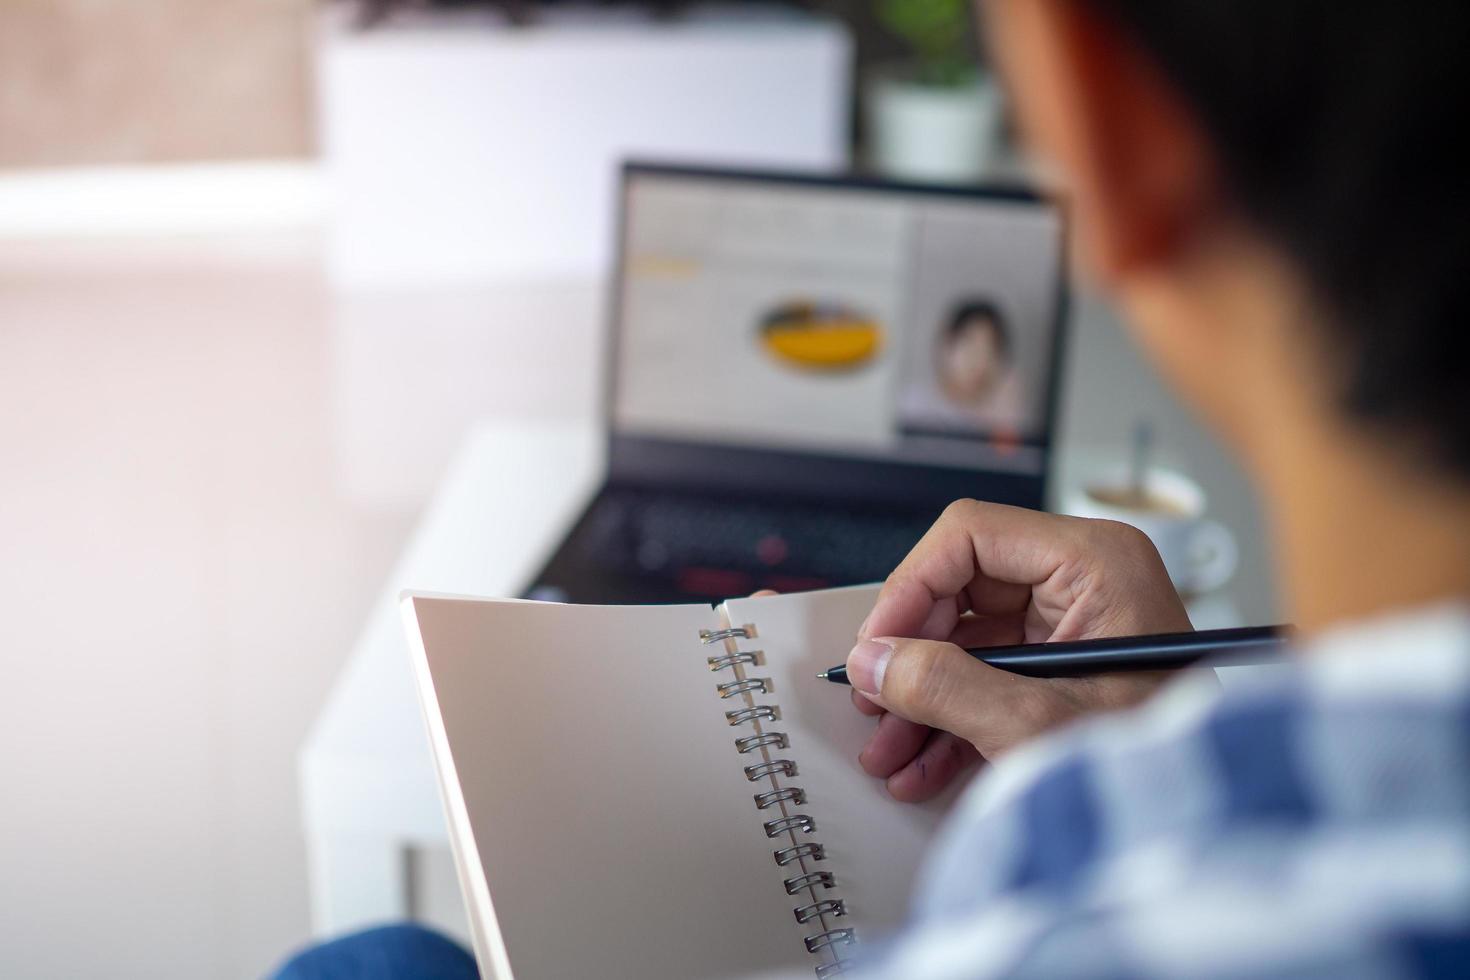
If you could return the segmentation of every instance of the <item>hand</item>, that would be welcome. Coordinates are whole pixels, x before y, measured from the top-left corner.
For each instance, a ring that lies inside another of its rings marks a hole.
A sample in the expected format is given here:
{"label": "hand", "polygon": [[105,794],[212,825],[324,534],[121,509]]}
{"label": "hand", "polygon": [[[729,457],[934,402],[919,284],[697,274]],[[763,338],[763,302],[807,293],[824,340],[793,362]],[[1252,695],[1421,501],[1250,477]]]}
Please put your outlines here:
{"label": "hand", "polygon": [[847,661],[855,705],[866,714],[880,715],[878,727],[858,759],[868,774],[886,779],[889,792],[899,800],[920,801],[936,795],[979,758],[991,759],[1032,736],[1085,713],[1131,705],[1148,697],[1170,674],[1142,672],[1053,679],[1028,678],[1000,670],[964,654],[965,647],[1182,631],[1193,628],[1152,542],[1138,529],[1120,523],[1058,516],[967,500],[952,504],[886,581]]}

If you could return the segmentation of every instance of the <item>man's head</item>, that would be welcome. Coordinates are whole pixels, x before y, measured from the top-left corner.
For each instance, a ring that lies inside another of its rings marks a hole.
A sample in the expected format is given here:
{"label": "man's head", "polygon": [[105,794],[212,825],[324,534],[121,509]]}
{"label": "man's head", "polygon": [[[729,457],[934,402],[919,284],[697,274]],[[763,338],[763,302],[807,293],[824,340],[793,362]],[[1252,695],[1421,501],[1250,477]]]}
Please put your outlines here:
{"label": "man's head", "polygon": [[[1094,274],[1119,297],[1137,333],[1166,374],[1248,455],[1259,448],[1263,406],[1316,406],[1382,443],[1398,442],[1470,479],[1470,398],[1459,390],[1470,362],[1470,207],[1460,129],[1470,107],[1470,4],[1446,0],[1405,5],[1325,0],[985,0],[990,37],[1033,147],[1059,169],[1069,184],[1087,261]],[[1300,385],[1300,392],[1262,391]]]}

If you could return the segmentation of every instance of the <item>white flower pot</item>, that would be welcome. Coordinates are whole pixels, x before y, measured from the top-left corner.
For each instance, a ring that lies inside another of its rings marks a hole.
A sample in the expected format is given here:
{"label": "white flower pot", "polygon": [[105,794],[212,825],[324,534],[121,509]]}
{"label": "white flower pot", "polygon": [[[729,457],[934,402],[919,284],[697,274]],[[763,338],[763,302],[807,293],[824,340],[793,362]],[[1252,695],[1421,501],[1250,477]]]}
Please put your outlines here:
{"label": "white flower pot", "polygon": [[984,74],[965,84],[945,87],[919,84],[892,72],[875,73],[867,82],[866,98],[870,163],[884,176],[921,181],[956,182],[974,181],[982,176],[994,152],[999,126],[1001,107],[998,87]]}

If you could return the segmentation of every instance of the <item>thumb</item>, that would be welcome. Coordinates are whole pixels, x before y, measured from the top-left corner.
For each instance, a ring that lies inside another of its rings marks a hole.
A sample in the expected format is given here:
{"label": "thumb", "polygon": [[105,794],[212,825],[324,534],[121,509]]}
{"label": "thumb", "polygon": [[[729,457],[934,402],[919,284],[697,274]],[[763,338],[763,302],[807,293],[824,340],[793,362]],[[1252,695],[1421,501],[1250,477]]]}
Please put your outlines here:
{"label": "thumb", "polygon": [[948,642],[885,637],[860,641],[848,655],[847,670],[850,683],[872,701],[902,718],[954,733],[972,743],[983,752],[997,744],[1009,744],[1021,713],[1013,710],[1024,678],[995,669]]}

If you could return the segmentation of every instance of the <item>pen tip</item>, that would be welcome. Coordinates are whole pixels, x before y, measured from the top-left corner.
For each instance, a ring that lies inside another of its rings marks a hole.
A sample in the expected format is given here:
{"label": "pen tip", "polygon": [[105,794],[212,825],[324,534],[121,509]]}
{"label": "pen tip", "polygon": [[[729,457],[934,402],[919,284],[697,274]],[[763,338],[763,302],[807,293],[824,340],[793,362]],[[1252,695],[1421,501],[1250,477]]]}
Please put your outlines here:
{"label": "pen tip", "polygon": [[825,680],[828,679],[828,672],[824,670],[825,671],[820,672],[815,675],[817,679]]}

